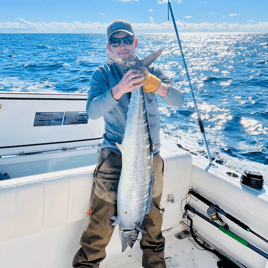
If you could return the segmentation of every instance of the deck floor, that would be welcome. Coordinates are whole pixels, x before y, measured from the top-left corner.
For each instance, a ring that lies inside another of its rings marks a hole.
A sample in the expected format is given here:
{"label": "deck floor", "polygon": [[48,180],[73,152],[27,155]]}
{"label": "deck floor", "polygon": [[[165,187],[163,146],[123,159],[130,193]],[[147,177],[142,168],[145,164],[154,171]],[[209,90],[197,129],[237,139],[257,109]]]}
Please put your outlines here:
{"label": "deck floor", "polygon": [[[186,238],[182,240],[178,240],[174,235],[178,232],[182,230],[180,226],[171,230],[166,231],[162,232],[166,239],[165,255],[166,263],[167,268],[175,267],[188,268],[213,268],[217,267],[218,257],[209,252],[202,249],[200,251],[198,244],[197,247],[191,242],[192,238]],[[140,250],[138,240],[132,249],[130,249],[113,258],[112,256],[105,259],[101,265],[101,268],[142,268],[141,259],[142,261],[142,251]]]}

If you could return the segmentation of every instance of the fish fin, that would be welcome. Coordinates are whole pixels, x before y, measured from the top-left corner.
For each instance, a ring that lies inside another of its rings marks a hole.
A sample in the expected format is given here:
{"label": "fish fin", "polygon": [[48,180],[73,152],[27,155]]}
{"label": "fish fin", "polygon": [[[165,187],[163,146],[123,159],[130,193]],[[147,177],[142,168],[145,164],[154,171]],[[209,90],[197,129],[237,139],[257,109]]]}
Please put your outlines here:
{"label": "fish fin", "polygon": [[137,226],[136,225],[136,230],[144,234],[147,234],[147,232],[139,227]]}
{"label": "fish fin", "polygon": [[122,144],[116,143],[117,148],[119,149],[122,154],[123,149]]}
{"label": "fish fin", "polygon": [[153,203],[151,197],[150,200],[149,199],[148,204],[146,210],[146,214],[145,212],[146,215],[151,211]]}
{"label": "fish fin", "polygon": [[143,67],[149,67],[149,65],[153,63],[161,54],[163,50],[164,49],[161,49],[151,54],[144,58],[145,59],[140,60],[136,58],[133,60],[126,60],[121,58],[115,54],[108,52],[106,52],[107,57],[122,68],[124,69],[128,69],[132,68],[136,69],[140,69]]}
{"label": "fish fin", "polygon": [[153,205],[152,195],[153,197],[153,193],[154,177],[154,173],[152,172],[150,185],[149,188],[150,186],[149,191],[149,196],[147,205],[146,212],[144,213],[148,214],[151,210]]}
{"label": "fish fin", "polygon": [[115,226],[119,224],[119,221],[118,217],[114,216],[112,216],[111,219],[112,220],[114,221],[112,225]]}
{"label": "fish fin", "polygon": [[145,59],[141,60],[141,64],[142,66],[147,67],[155,61],[161,54],[163,50],[164,49],[161,49],[157,51],[144,58]]}

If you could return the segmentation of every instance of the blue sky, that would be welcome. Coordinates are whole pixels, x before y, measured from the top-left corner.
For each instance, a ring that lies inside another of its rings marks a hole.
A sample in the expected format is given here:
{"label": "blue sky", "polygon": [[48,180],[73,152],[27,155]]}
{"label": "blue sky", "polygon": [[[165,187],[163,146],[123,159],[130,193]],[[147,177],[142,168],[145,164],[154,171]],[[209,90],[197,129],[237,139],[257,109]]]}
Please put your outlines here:
{"label": "blue sky", "polygon": [[[0,0],[0,33],[14,32],[37,33],[105,33],[108,25],[113,21],[119,19],[129,20],[133,25],[137,33],[174,32],[171,22],[167,20],[167,0],[159,1],[161,0]],[[260,0],[256,1],[252,0],[204,0],[173,0],[171,3],[179,32],[268,32],[268,0]]]}

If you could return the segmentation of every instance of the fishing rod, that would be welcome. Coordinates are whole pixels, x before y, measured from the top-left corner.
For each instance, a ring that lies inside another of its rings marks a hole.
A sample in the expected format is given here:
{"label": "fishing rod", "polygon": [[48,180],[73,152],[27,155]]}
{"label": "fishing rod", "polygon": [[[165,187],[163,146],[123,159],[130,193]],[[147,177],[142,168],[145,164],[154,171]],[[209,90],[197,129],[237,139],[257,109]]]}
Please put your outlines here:
{"label": "fishing rod", "polygon": [[200,200],[204,203],[211,207],[215,208],[216,211],[223,215],[230,220],[245,230],[252,233],[253,234],[267,243],[268,243],[268,240],[263,237],[255,232],[248,226],[242,222],[231,215],[227,213],[217,205],[214,204],[204,197],[199,194],[193,190],[191,190],[193,189],[189,190],[189,194],[190,194],[194,196]]}
{"label": "fishing rod", "polygon": [[262,256],[267,259],[268,259],[268,254],[255,247],[255,246],[251,244],[247,241],[229,230],[226,229],[222,226],[213,221],[212,221],[207,217],[202,214],[194,208],[192,207],[188,204],[185,205],[185,210],[188,211],[188,210],[197,215],[209,223],[216,227],[221,231],[227,235],[234,239],[243,245],[249,248]]}
{"label": "fishing rod", "polygon": [[192,97],[194,102],[195,110],[198,116],[198,121],[200,129],[200,130],[203,135],[204,142],[206,147],[209,160],[209,165],[212,166],[217,167],[213,164],[209,149],[205,134],[204,126],[203,125],[200,115],[195,98],[190,78],[185,60],[181,44],[175,20],[170,2],[168,0],[168,8],[171,14],[172,19],[178,42],[180,48],[181,54],[182,59],[183,63],[186,73],[188,81],[191,91]]}

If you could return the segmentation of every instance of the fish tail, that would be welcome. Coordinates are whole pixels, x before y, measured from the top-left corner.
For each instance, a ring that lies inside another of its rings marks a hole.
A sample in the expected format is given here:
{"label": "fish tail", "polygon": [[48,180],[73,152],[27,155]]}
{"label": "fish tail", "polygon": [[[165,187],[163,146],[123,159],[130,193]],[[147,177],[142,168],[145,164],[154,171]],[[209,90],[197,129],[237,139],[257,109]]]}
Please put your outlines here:
{"label": "fish tail", "polygon": [[132,248],[137,239],[139,231],[134,229],[135,230],[120,230],[121,236],[122,252],[124,252],[127,248],[128,246]]}

